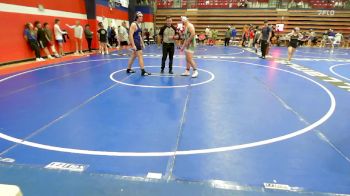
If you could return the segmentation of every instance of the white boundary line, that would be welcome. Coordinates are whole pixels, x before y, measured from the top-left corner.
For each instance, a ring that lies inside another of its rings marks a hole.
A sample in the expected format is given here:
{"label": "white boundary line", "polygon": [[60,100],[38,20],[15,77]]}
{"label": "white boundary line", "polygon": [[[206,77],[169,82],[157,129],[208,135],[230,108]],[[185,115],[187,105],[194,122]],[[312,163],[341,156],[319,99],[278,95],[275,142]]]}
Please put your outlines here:
{"label": "white boundary line", "polygon": [[342,52],[336,51],[336,52],[335,54],[333,49],[333,53],[331,50],[323,50],[318,52],[316,51],[312,52],[304,51],[297,50],[298,53],[313,54],[317,54],[317,55],[321,54],[325,54],[340,55],[348,55],[348,53],[346,52]]}
{"label": "white boundary line", "polygon": [[[303,134],[312,130],[322,124],[330,118],[334,112],[336,107],[336,101],[334,96],[331,91],[321,84],[307,77],[297,73],[282,69],[253,63],[242,62],[225,60],[213,60],[215,61],[232,62],[251,65],[273,69],[284,72],[289,73],[293,75],[298,76],[311,82],[317,85],[327,93],[330,99],[330,107],[326,114],[321,118],[315,122],[301,129],[291,133],[277,137],[256,142],[249,143],[238,145],[214,148],[191,150],[178,151],[170,152],[124,152],[102,151],[86,150],[70,148],[65,148],[53,146],[26,141],[1,133],[0,134],[0,138],[16,143],[37,148],[54,151],[70,153],[83,154],[90,155],[109,156],[113,156],[146,157],[159,157],[166,156],[187,155],[202,154],[222,152],[230,151],[254,147],[274,143],[292,138]],[[0,80],[0,82],[6,81],[6,80],[23,74],[32,72],[43,69],[51,68],[60,65],[51,66],[37,69],[17,74],[13,76],[8,77],[4,79]]]}
{"label": "white boundary line", "polygon": [[[246,51],[242,49],[239,49],[242,51],[232,53],[224,54],[220,53],[222,54],[212,54],[208,56],[227,56],[239,54],[242,54]],[[201,54],[195,53],[195,55],[199,56],[203,56],[205,54]]]}
{"label": "white boundary line", "polygon": [[[196,58],[196,56],[224,56],[224,57],[232,55],[241,54],[245,52],[246,51],[242,49],[241,51],[236,53],[220,54],[209,54],[211,55],[203,54],[199,54],[199,53],[195,51],[195,55],[194,58]],[[149,52],[151,53],[146,52],[148,53],[143,53],[143,55],[151,55],[162,56],[162,54],[156,53]],[[174,54],[174,58],[176,56],[182,56],[184,55],[178,54]]]}
{"label": "white boundary line", "polygon": [[[203,82],[191,84],[182,85],[170,86],[160,86],[144,85],[140,85],[132,84],[120,81],[115,79],[113,76],[118,73],[124,71],[126,71],[126,69],[122,69],[114,72],[111,74],[110,75],[110,79],[115,82],[121,84],[134,87],[152,88],[168,89],[171,88],[182,88],[190,86],[196,86],[208,83],[214,80],[215,79],[215,75],[212,73],[206,70],[201,69],[197,68],[197,70],[202,71],[207,73],[211,76],[210,79],[207,80]],[[158,67],[159,69],[159,66],[144,66],[147,67]],[[187,78],[189,78],[188,77],[182,76],[180,77]],[[172,66],[175,67],[181,67],[179,66]],[[138,67],[137,69],[139,69]],[[159,77],[161,77],[160,75]],[[190,77],[192,76],[188,76]]]}
{"label": "white boundary line", "polygon": [[335,75],[339,77],[348,81],[350,81],[350,78],[348,78],[339,74],[333,70],[335,69],[333,68],[346,65],[350,65],[350,63],[345,63],[347,64],[337,64],[330,67],[329,70]]}

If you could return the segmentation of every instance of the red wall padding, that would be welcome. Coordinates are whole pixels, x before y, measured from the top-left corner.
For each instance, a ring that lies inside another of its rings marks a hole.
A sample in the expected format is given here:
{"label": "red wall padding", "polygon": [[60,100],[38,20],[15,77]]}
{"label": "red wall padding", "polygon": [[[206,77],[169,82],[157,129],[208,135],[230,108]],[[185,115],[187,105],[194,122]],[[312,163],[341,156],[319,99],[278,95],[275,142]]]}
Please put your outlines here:
{"label": "red wall padding", "polygon": [[[0,50],[0,64],[8,62],[30,59],[35,57],[34,53],[30,48],[23,35],[25,23],[30,22],[34,23],[37,20],[43,24],[44,22],[48,22],[53,30],[54,20],[58,17],[61,21],[60,28],[68,31],[70,38],[64,45],[64,52],[75,52],[74,34],[73,29],[68,28],[65,24],[74,25],[77,19],[52,16],[46,16],[38,15],[3,12],[0,11],[0,26],[4,28],[0,32],[0,36],[2,39]],[[43,5],[45,9],[49,9],[61,11],[65,11],[75,13],[86,14],[84,0],[0,0],[0,3],[5,3],[23,6],[38,7],[39,3]],[[128,20],[128,12],[116,9],[109,10],[109,7],[98,5],[96,5],[96,10],[97,16],[103,16],[108,18],[112,18],[124,20]],[[91,29],[94,33],[93,46],[92,44],[93,49],[98,47],[97,36],[96,29],[97,31],[97,19],[85,20],[79,19],[83,27],[87,24],[90,24]],[[145,22],[153,21],[153,16],[145,15]],[[84,36],[83,41],[83,49],[87,51],[87,43]],[[43,50],[41,55],[44,55]],[[57,44],[56,45],[56,49],[58,49]]]}
{"label": "red wall padding", "polygon": [[96,16],[100,16],[102,17],[118,19],[123,20],[128,20],[128,12],[116,9],[112,9],[112,10],[108,7],[101,5],[96,5]]}
{"label": "red wall padding", "polygon": [[[0,49],[0,63],[21,60],[25,59],[34,58],[35,56],[33,52],[24,38],[24,27],[25,23],[30,22],[34,23],[34,21],[38,20],[43,24],[44,22],[48,22],[53,32],[54,19],[58,17],[23,14],[3,12],[0,12],[0,24],[4,29],[0,31],[0,36],[2,39],[2,43]],[[75,46],[73,38],[74,34],[73,30],[65,26],[66,23],[71,25],[75,24],[76,19],[68,18],[60,18],[61,22],[60,27],[68,31],[70,38],[67,43],[64,44],[64,48],[65,52],[72,52],[75,50]],[[91,28],[96,36],[96,25],[96,20],[93,21],[95,22],[89,21],[89,24],[93,27],[95,26],[95,29]],[[84,37],[83,40],[83,48],[87,50],[87,44]],[[88,20],[80,20],[83,26],[88,23]],[[9,21],[13,18],[14,20]]]}
{"label": "red wall padding", "polygon": [[144,15],[143,20],[143,22],[153,22],[153,15],[151,14],[142,14]]}
{"label": "red wall padding", "polygon": [[[112,9],[112,10],[108,7],[101,5],[96,5],[96,15],[99,16],[109,18],[113,18],[117,19],[124,20],[128,21],[128,13],[125,11],[120,10],[116,9]],[[145,14],[144,12],[144,22],[153,22],[153,15],[151,14]]]}

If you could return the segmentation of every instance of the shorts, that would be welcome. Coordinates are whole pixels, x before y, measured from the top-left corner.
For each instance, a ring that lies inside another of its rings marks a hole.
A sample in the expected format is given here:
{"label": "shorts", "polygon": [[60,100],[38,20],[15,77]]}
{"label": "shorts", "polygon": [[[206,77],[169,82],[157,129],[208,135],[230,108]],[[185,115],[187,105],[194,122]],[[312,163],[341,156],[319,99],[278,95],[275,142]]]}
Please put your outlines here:
{"label": "shorts", "polygon": [[32,50],[35,51],[37,49],[39,49],[39,45],[37,41],[38,40],[28,40],[29,43]]}
{"label": "shorts", "polygon": [[46,48],[49,44],[48,45],[48,41],[44,40],[40,40],[39,43],[40,48],[42,49]]}
{"label": "shorts", "polygon": [[298,44],[297,42],[291,42],[288,44],[288,48],[289,47],[297,48]]}
{"label": "shorts", "polygon": [[122,46],[128,46],[128,42],[126,41],[121,41],[120,44]]}
{"label": "shorts", "polygon": [[188,52],[193,54],[195,50],[195,46],[190,46],[184,50],[186,51],[184,52]]}
{"label": "shorts", "polygon": [[142,50],[142,47],[140,42],[135,40],[134,41],[136,47],[136,51],[138,51]]}
{"label": "shorts", "polygon": [[55,40],[59,43],[63,43],[63,39],[59,39],[61,40]]}
{"label": "shorts", "polygon": [[341,41],[339,40],[335,40],[334,39],[333,44],[340,44]]}

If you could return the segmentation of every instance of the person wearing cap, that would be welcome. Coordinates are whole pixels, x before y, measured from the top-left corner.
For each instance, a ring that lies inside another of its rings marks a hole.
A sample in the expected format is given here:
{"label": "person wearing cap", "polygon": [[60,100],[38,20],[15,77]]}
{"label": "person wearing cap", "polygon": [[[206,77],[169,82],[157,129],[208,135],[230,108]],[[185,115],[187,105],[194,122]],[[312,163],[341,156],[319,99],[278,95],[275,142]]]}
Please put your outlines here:
{"label": "person wearing cap", "polygon": [[168,55],[169,53],[169,74],[173,74],[172,68],[173,62],[173,57],[175,49],[175,40],[178,39],[178,34],[175,27],[172,24],[172,18],[169,16],[167,16],[166,19],[166,25],[165,25],[160,29],[159,36],[161,37],[163,45],[162,50],[163,53],[161,65],[161,73],[164,73],[165,63]]}
{"label": "person wearing cap", "polygon": [[186,59],[186,68],[185,72],[180,75],[185,76],[189,76],[190,74],[190,69],[192,66],[193,72],[191,77],[194,78],[198,77],[197,65],[196,64],[193,59],[193,56],[196,45],[195,34],[195,29],[193,25],[189,22],[187,17],[182,15],[181,20],[183,23],[185,28],[184,33],[184,42],[181,48],[181,51],[185,51]]}
{"label": "person wearing cap", "polygon": [[288,57],[286,63],[288,63],[289,64],[295,52],[299,42],[303,37],[304,36],[300,33],[300,29],[297,27],[293,29],[292,32],[286,35],[289,39],[288,52]]}
{"label": "person wearing cap", "polygon": [[132,69],[132,65],[136,57],[138,58],[140,69],[141,67],[141,76],[147,76],[152,74],[150,73],[145,71],[144,67],[144,63],[142,51],[142,48],[144,48],[144,43],[142,37],[141,22],[142,24],[143,19],[143,15],[141,12],[137,12],[135,17],[135,21],[131,24],[129,32],[129,39],[131,46],[131,48],[133,51],[128,62],[126,73],[134,73],[136,72]]}
{"label": "person wearing cap", "polygon": [[272,29],[269,27],[268,22],[266,19],[264,22],[264,26],[262,28],[261,32],[262,32],[258,40],[259,43],[260,41],[261,49],[261,53],[262,53],[260,58],[266,59],[265,58],[265,57],[267,53],[267,49],[270,43],[270,41],[272,34]]}

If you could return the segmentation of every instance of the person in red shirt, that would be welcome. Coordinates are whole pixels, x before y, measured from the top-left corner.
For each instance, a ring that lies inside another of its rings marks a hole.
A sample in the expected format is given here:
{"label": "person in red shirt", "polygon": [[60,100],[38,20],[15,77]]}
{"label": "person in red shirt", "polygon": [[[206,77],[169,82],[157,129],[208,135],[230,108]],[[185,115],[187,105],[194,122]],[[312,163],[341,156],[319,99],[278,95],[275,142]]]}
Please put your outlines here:
{"label": "person in red shirt", "polygon": [[249,49],[251,47],[253,47],[254,37],[255,35],[253,27],[251,25],[249,32],[249,41],[248,45]]}

